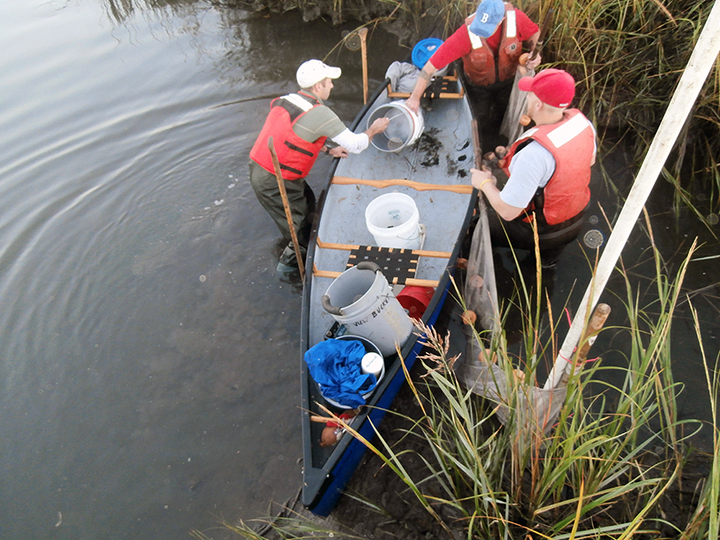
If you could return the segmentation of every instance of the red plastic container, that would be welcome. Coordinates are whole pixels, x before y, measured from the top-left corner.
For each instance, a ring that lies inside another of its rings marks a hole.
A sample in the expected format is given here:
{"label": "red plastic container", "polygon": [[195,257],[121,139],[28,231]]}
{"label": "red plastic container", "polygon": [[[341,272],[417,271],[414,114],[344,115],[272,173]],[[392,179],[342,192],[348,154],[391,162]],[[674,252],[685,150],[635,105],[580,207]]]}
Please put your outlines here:
{"label": "red plastic container", "polygon": [[395,296],[403,308],[407,311],[409,316],[413,318],[420,319],[423,315],[431,300],[434,293],[434,288],[430,287],[414,286],[406,286]]}

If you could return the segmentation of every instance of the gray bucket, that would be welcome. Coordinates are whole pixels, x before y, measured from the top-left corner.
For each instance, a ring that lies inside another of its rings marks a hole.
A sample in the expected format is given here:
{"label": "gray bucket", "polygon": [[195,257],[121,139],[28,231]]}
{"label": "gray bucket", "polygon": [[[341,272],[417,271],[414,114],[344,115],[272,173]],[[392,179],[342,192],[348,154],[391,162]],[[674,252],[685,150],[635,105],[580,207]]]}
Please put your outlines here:
{"label": "gray bucket", "polygon": [[396,347],[402,347],[412,333],[413,323],[397,299],[378,265],[372,262],[365,261],[345,271],[332,282],[322,300],[323,308],[339,322],[347,327],[350,333],[363,337],[373,342],[385,357],[396,353]]}

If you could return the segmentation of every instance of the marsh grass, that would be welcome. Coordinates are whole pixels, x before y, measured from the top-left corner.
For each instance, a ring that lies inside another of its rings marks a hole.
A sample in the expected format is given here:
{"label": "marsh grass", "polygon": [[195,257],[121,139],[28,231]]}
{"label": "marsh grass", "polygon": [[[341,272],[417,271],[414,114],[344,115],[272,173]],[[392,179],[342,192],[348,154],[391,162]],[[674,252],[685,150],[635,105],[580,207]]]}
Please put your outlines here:
{"label": "marsh grass", "polygon": [[[719,361],[710,367],[701,344],[700,323],[690,304],[702,353],[712,414],[713,452],[710,473],[692,500],[685,500],[684,516],[670,520],[662,509],[682,481],[683,468],[692,455],[690,438],[701,428],[699,421],[679,419],[677,399],[684,388],[671,375],[670,338],[673,316],[682,295],[681,286],[695,245],[670,278],[664,261],[655,248],[651,246],[655,271],[651,301],[632,286],[632,273],[620,264],[628,326],[608,326],[603,332],[626,336],[622,359],[617,366],[601,357],[574,369],[567,383],[567,394],[557,421],[547,429],[528,432],[527,417],[517,413],[518,404],[532,396],[542,363],[556,354],[557,344],[545,337],[558,327],[562,313],[542,315],[536,306],[528,310],[526,340],[520,355],[510,352],[502,332],[476,334],[484,344],[484,361],[496,362],[510,390],[498,403],[474,394],[456,377],[457,366],[467,360],[451,346],[450,336],[440,335],[434,328],[417,325],[427,337],[427,346],[420,358],[421,377],[405,372],[418,414],[391,411],[406,425],[393,435],[377,432],[373,443],[346,426],[405,486],[405,493],[436,522],[438,531],[449,538],[517,539],[540,538],[568,539],[595,538],[667,538],[700,539],[717,537],[720,530],[720,432],[717,414],[717,398],[720,387]],[[330,537],[332,532],[298,515],[267,522],[274,538]],[[536,304],[543,296],[527,283],[519,286],[518,303]],[[231,529],[246,539],[265,538],[244,523]],[[364,502],[379,514],[385,512],[377,500]],[[421,461],[422,467],[409,467],[409,459]],[[503,406],[510,412],[499,421]]]}
{"label": "marsh grass", "polygon": [[[637,534],[698,538],[701,522],[716,530],[718,498],[717,458],[696,515],[686,523],[670,523],[662,518],[661,502],[678,480],[685,459],[688,438],[700,427],[698,422],[679,420],[676,399],[682,388],[673,380],[669,352],[670,327],[691,252],[672,281],[662,273],[661,257],[655,252],[657,299],[643,308],[626,275],[627,294],[625,301],[630,327],[612,329],[628,333],[631,340],[625,366],[613,367],[599,360],[570,377],[567,398],[556,425],[546,438],[531,445],[518,444],[518,434],[523,428],[512,415],[502,428],[494,419],[498,405],[479,398],[458,382],[452,366],[463,359],[447,356],[447,342],[430,328],[420,328],[427,333],[431,351],[421,358],[426,370],[423,389],[412,385],[415,398],[425,413],[407,434],[422,438],[430,450],[423,458],[427,472],[419,478],[403,472],[403,479],[426,509],[432,508],[435,516],[455,516],[444,525],[451,529],[463,528],[467,537],[494,538],[524,538],[526,534],[556,538],[629,538]],[[507,354],[501,338],[492,337],[486,350],[487,358],[495,358],[511,382],[518,365],[523,369],[526,381],[534,382],[537,359],[521,361]],[[365,443],[400,471],[403,452],[396,453],[382,437],[378,446]],[[515,382],[514,391],[505,404],[512,409],[519,393],[528,393],[526,382]],[[708,372],[711,399],[718,386],[717,375],[712,381]],[[538,344],[525,349],[538,356],[545,349]]]}
{"label": "marsh grass", "polygon": [[[673,378],[670,354],[670,334],[674,312],[682,296],[681,287],[695,245],[670,278],[665,262],[655,248],[651,246],[655,271],[650,302],[632,286],[632,273],[620,263],[625,289],[622,299],[629,325],[606,327],[603,332],[626,336],[622,362],[615,366],[601,357],[573,370],[567,384],[567,395],[556,423],[545,431],[532,431],[528,445],[527,418],[515,413],[518,403],[532,395],[542,362],[556,354],[557,344],[545,336],[559,326],[560,313],[553,319],[552,309],[544,317],[536,307],[529,309],[527,339],[521,355],[510,352],[502,332],[477,334],[486,345],[483,352],[486,361],[496,362],[511,390],[500,403],[481,398],[461,383],[455,369],[465,358],[451,349],[450,337],[418,324],[418,331],[427,335],[427,346],[420,358],[421,375],[413,377],[404,370],[418,414],[390,411],[406,425],[394,434],[377,433],[372,443],[347,425],[346,430],[361,441],[405,487],[405,497],[415,501],[437,525],[438,537],[500,539],[670,538],[695,539],[717,538],[720,531],[720,429],[718,425],[717,397],[720,391],[720,374],[718,360],[711,366],[705,356],[697,314],[690,304],[704,364],[712,417],[713,451],[710,472],[691,500],[684,500],[684,514],[671,520],[662,509],[682,481],[685,467],[692,455],[690,438],[701,428],[699,421],[679,419],[677,399],[684,388]],[[245,523],[223,526],[244,538],[355,538],[350,533],[333,531],[294,512],[279,518],[261,521],[264,533]],[[543,297],[528,282],[520,285],[517,302],[535,303]],[[377,500],[366,500],[357,495],[355,499],[379,514],[387,513]],[[500,408],[506,407],[511,413],[499,421]],[[410,459],[422,462],[422,467],[410,467]],[[208,537],[195,531],[198,540]]]}
{"label": "marsh grass", "polygon": [[713,456],[711,471],[704,484],[697,508],[684,532],[683,538],[700,538],[703,534],[707,538],[720,538],[720,426],[718,422],[718,396],[720,396],[720,359],[716,358],[712,369],[709,365],[702,342],[698,315],[691,303],[691,309],[695,330],[699,343],[705,372],[711,412],[711,423],[713,439]]}

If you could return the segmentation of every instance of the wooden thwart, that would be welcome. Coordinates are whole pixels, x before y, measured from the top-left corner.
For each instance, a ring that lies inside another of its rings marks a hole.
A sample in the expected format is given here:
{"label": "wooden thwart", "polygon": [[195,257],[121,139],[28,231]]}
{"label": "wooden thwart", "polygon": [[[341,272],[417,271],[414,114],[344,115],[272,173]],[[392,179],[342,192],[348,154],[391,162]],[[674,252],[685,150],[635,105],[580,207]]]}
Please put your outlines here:
{"label": "wooden thwart", "polygon": [[359,184],[366,185],[378,188],[383,188],[400,185],[412,188],[418,191],[427,191],[431,190],[442,191],[446,191],[461,194],[467,194],[471,193],[473,189],[472,185],[464,185],[460,184],[454,185],[430,184],[403,179],[373,180],[358,179],[342,176],[333,176],[332,183],[340,185],[350,185]]}
{"label": "wooden thwart", "polygon": [[[413,278],[410,278],[405,281],[405,285],[410,285],[428,287],[437,287],[440,283],[436,280],[429,280]],[[341,275],[342,272],[318,270],[314,265],[313,270],[313,275],[317,277],[332,278],[332,279],[336,278]]]}
{"label": "wooden thwart", "polygon": [[[333,243],[326,243],[317,238],[316,241],[316,247],[323,249],[331,249],[349,251],[356,250],[364,246],[357,245]],[[445,258],[449,259],[452,253],[439,251],[417,250],[413,250],[414,255],[421,257]]]}

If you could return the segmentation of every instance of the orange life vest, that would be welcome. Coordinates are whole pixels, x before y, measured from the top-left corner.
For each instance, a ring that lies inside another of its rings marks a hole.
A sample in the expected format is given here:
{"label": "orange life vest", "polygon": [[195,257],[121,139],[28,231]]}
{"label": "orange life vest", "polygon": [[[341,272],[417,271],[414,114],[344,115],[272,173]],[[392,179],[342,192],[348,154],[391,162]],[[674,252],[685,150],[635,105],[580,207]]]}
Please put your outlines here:
{"label": "orange life vest", "polygon": [[473,50],[462,58],[465,73],[473,84],[480,86],[487,86],[497,82],[514,78],[522,50],[522,45],[517,36],[517,26],[515,10],[512,5],[505,3],[505,17],[502,24],[502,35],[497,54],[497,58],[486,42],[487,40],[471,32],[469,28],[470,24],[474,19],[475,15],[468,17],[465,22],[468,33]]}
{"label": "orange life vest", "polygon": [[[578,109],[569,109],[565,111],[563,120],[555,124],[538,126],[527,131],[513,144],[505,159],[503,170],[510,177],[509,166],[515,154],[533,139],[551,152],[555,160],[555,169],[545,188],[540,188],[544,201],[542,211],[547,225],[556,225],[575,217],[586,207],[590,199],[590,187],[591,167],[595,153],[595,132],[589,120]],[[520,219],[529,220],[528,216],[536,207],[532,201]]]}
{"label": "orange life vest", "polygon": [[250,157],[271,174],[275,172],[271,154],[268,148],[268,139],[272,135],[283,179],[288,180],[295,180],[307,176],[315,162],[320,151],[325,142],[327,137],[321,137],[313,142],[306,141],[294,132],[293,126],[302,116],[315,107],[320,106],[320,101],[314,96],[301,92],[276,98],[271,104],[271,110],[259,135],[250,153]]}

